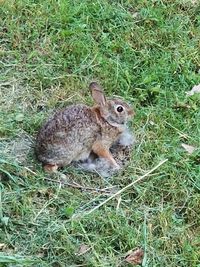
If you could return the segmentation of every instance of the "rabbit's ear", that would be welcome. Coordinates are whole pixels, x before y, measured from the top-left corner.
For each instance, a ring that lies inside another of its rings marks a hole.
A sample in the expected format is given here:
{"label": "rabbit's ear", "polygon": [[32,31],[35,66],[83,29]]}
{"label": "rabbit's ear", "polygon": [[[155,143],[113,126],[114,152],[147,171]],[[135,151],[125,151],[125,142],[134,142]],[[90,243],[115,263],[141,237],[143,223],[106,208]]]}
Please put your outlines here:
{"label": "rabbit's ear", "polygon": [[91,92],[93,98],[95,102],[99,105],[100,105],[104,106],[106,103],[106,99],[103,92],[102,88],[95,82],[92,82],[89,86],[89,88]]}

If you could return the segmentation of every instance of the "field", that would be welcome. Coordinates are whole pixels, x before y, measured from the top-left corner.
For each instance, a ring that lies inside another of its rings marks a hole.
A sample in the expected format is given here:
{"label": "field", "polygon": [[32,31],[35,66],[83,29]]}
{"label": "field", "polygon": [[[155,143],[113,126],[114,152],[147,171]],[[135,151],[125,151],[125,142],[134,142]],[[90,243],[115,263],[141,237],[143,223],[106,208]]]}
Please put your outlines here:
{"label": "field", "polygon": [[[200,93],[189,96],[185,93],[200,83],[200,4],[198,0],[126,0],[122,1],[96,0],[62,0],[56,1],[9,0],[0,2],[0,175],[0,267],[24,266],[45,267],[83,266],[106,267],[135,266],[126,262],[126,252],[140,248],[144,251],[142,266],[149,267],[200,267]],[[36,160],[33,152],[34,138],[40,126],[53,111],[73,103],[93,104],[88,88],[89,83],[94,80],[99,81],[108,96],[118,95],[130,102],[135,111],[135,116],[130,124],[130,129],[135,135],[137,141],[131,155],[131,160],[126,168],[110,178],[105,179],[96,174],[85,173],[70,166],[61,171],[67,175],[66,183],[77,184],[84,188],[80,189],[59,183],[59,177],[50,177],[43,171],[40,163]],[[113,194],[139,178],[165,159],[169,159],[148,176],[132,186],[97,209],[93,209]],[[94,190],[86,190],[86,187],[101,189],[110,187],[109,192]],[[185,150],[182,144],[187,144],[196,149],[192,152]]]}

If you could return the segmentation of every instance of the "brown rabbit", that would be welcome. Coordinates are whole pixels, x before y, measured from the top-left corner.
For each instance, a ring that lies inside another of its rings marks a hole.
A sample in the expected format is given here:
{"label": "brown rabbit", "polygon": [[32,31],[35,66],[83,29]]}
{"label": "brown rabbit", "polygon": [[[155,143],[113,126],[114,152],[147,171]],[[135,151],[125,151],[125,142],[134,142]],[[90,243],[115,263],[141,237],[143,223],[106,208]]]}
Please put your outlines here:
{"label": "brown rabbit", "polygon": [[102,89],[96,82],[92,82],[89,87],[93,98],[96,103],[96,105],[92,107],[80,104],[70,106],[60,111],[56,112],[54,116],[48,120],[40,130],[36,139],[36,147],[35,147],[37,158],[43,163],[45,171],[56,171],[58,167],[69,165],[73,161],[78,161],[87,159],[92,151],[98,156],[107,160],[112,167],[119,168],[119,167],[109,150],[112,144],[118,140],[123,132],[126,130],[126,122],[130,119],[133,114],[132,108],[123,100],[115,98],[107,100],[105,97]]}

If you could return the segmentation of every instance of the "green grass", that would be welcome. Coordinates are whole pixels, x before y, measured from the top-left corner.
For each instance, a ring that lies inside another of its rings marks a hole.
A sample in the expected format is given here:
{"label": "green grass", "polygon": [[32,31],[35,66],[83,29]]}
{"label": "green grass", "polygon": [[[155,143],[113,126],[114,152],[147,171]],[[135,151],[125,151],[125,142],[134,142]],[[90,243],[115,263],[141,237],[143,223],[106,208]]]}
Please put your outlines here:
{"label": "green grass", "polygon": [[[200,137],[200,98],[198,94],[188,98],[185,93],[200,82],[200,1],[180,0],[151,0],[97,1],[63,0],[57,1],[9,0],[1,2],[0,17],[0,153],[1,196],[0,203],[0,266],[121,266],[128,266],[123,260],[126,252],[137,247],[142,247],[146,251],[143,266],[153,267],[162,266],[196,267],[200,265]],[[81,102],[92,104],[87,85],[94,79],[98,80],[105,89],[107,96],[120,95],[129,101],[134,107],[136,115],[131,124],[131,128],[135,133],[137,140],[130,163],[123,172],[107,180],[97,176],[81,172],[70,167],[65,169],[69,180],[85,186],[100,188],[117,185],[120,189],[166,158],[170,159],[152,175],[143,182],[124,192],[121,196],[121,202],[117,210],[117,199],[112,200],[96,211],[80,219],[72,220],[72,215],[93,208],[108,197],[104,194],[78,190],[68,187],[61,187],[44,179],[45,176],[31,149],[26,159],[27,150],[40,125],[54,109],[73,103]],[[192,155],[187,154],[181,146],[181,142],[192,145],[198,148]],[[90,246],[91,250],[81,256],[76,255],[82,243]]]}

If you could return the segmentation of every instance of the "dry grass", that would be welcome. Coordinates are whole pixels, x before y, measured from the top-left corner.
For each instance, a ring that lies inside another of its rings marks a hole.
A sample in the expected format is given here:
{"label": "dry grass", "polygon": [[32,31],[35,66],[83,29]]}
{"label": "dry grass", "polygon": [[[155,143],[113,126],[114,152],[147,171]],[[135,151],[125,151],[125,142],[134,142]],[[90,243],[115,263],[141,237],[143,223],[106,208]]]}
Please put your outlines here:
{"label": "dry grass", "polygon": [[[53,266],[125,266],[124,257],[129,250],[141,247],[146,251],[142,266],[167,266],[194,267],[199,266],[200,198],[200,165],[199,146],[200,142],[199,111],[200,98],[198,94],[189,97],[185,94],[196,84],[200,84],[199,71],[200,67],[199,38],[200,4],[196,1],[105,1],[32,1],[26,0],[14,1],[10,0],[1,2],[0,17],[0,159],[0,224],[0,266]],[[84,187],[108,189],[110,192],[79,189],[52,181],[60,177],[48,177],[42,170],[41,166],[35,159],[33,151],[30,147],[39,127],[54,109],[61,108],[69,104],[80,102],[91,104],[91,100],[88,90],[88,83],[94,79],[100,81],[108,96],[119,95],[131,103],[137,114],[129,126],[136,136],[137,142],[128,164],[123,171],[105,180],[96,174],[89,174],[70,166],[63,169],[67,183]],[[107,202],[108,197],[133,182],[165,158],[169,158],[167,162],[158,169],[143,182],[135,185],[122,193],[118,199],[114,198]],[[73,215],[95,209],[101,202],[106,204],[81,219],[72,220]],[[181,147],[182,142],[197,147],[194,153],[190,155]],[[83,244],[92,248],[82,255],[76,254]]]}

